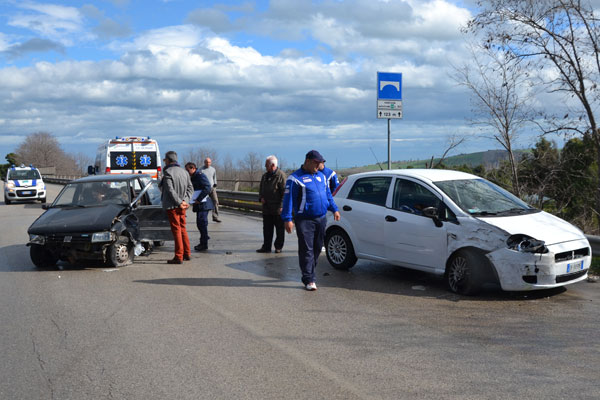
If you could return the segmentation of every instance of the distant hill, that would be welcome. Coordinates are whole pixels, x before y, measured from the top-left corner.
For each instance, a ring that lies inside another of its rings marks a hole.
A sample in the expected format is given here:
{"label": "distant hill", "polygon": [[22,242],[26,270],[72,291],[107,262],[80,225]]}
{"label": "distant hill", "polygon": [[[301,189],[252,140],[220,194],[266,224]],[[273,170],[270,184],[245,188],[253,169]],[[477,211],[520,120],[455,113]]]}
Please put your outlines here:
{"label": "distant hill", "polygon": [[[488,150],[488,151],[464,154],[448,157],[444,160],[443,164],[448,167],[454,167],[464,165],[471,167],[482,165],[487,168],[497,168],[503,160],[507,160],[508,156],[506,150]],[[432,159],[426,160],[392,161],[392,169],[419,168],[426,168]],[[343,169],[337,172],[345,176],[355,173],[377,170],[381,168],[376,164],[366,165],[366,166]],[[520,158],[530,150],[516,150],[515,154]],[[379,163],[383,169],[387,169],[387,161]],[[434,158],[433,162],[435,165],[440,158]]]}

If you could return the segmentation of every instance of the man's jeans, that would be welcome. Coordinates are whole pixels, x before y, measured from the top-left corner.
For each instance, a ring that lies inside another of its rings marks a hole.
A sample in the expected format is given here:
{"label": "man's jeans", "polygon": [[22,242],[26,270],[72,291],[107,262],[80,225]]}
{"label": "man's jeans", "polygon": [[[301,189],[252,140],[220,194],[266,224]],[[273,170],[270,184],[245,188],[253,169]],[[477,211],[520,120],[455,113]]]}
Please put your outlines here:
{"label": "man's jeans", "polygon": [[196,217],[196,222],[198,229],[200,233],[200,245],[203,247],[207,246],[208,238],[208,232],[207,228],[208,224],[208,214],[209,210],[205,210],[203,211],[198,211]]}
{"label": "man's jeans", "polygon": [[299,263],[302,274],[302,281],[305,285],[315,281],[315,270],[317,263],[324,241],[326,222],[326,216],[322,216],[314,219],[297,219],[295,222],[298,241],[298,247]]}

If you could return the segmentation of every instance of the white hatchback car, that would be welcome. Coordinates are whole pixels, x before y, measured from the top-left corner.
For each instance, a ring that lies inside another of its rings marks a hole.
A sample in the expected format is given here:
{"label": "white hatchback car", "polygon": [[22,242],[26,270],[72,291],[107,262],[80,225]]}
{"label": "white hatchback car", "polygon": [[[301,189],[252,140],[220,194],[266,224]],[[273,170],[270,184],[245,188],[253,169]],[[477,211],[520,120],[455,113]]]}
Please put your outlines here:
{"label": "white hatchback car", "polygon": [[346,269],[353,267],[358,258],[385,262],[444,276],[451,291],[462,294],[475,294],[485,282],[498,282],[503,290],[515,291],[554,288],[586,279],[591,260],[591,248],[584,234],[578,228],[555,216],[531,207],[513,195],[489,181],[471,174],[447,170],[423,169],[405,169],[362,173],[349,176],[336,191],[335,200],[341,214],[340,222],[328,217],[325,244],[327,257],[333,268]]}

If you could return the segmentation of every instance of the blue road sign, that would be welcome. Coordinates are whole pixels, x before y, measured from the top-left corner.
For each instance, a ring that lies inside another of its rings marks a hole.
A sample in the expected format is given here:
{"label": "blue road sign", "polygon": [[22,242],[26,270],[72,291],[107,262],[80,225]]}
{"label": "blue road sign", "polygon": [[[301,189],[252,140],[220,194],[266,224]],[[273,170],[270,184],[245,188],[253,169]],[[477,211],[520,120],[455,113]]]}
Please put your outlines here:
{"label": "blue road sign", "polygon": [[402,100],[402,73],[397,73],[377,72],[377,86],[378,100],[382,99],[391,100]]}

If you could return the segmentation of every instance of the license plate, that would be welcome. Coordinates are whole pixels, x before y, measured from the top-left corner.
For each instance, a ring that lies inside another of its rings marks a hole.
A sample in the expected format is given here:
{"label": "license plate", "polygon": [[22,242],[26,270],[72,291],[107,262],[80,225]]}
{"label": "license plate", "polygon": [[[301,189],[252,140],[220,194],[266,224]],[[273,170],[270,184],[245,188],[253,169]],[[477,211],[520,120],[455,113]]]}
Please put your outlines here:
{"label": "license plate", "polygon": [[72,236],[65,236],[64,238],[64,242],[67,243],[71,242],[72,238]]}
{"label": "license plate", "polygon": [[580,261],[569,263],[567,265],[567,273],[575,272],[579,271],[583,269],[583,262],[581,259]]}
{"label": "license plate", "polygon": [[30,191],[24,191],[20,193],[23,195],[29,195],[33,193]]}

